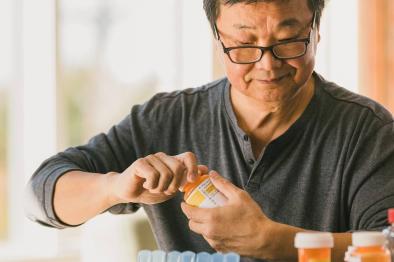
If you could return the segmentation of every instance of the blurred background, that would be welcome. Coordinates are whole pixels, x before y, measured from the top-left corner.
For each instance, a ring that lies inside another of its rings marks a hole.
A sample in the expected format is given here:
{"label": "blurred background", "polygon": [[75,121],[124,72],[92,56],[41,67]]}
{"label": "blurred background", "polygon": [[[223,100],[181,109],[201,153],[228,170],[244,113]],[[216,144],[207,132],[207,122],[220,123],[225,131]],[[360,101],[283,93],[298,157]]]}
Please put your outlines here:
{"label": "blurred background", "polygon": [[[84,143],[95,134],[106,131],[128,114],[132,105],[144,102],[157,92],[196,87],[223,76],[223,71],[217,55],[217,50],[202,8],[202,1],[169,0],[153,1],[121,0],[0,0],[0,261],[16,262],[49,261],[69,262],[74,261],[134,261],[138,250],[156,248],[145,214],[140,210],[136,214],[119,216],[104,214],[77,228],[58,231],[34,224],[24,217],[23,206],[23,189],[29,177],[44,159],[67,147]],[[356,92],[370,97],[378,101],[394,113],[394,88],[388,88],[394,81],[394,0],[330,0],[323,16],[316,70],[326,78]]]}

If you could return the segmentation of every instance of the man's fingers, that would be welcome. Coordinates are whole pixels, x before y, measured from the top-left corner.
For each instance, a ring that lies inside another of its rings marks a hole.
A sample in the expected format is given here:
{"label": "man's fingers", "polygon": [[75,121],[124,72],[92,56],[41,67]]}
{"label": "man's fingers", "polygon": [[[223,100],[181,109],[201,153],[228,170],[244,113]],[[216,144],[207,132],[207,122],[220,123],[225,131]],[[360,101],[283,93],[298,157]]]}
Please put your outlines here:
{"label": "man's fingers", "polygon": [[193,220],[196,222],[201,223],[205,221],[204,218],[204,211],[205,209],[200,208],[189,205],[184,202],[181,203],[181,208],[183,212],[189,220]]}
{"label": "man's fingers", "polygon": [[154,155],[150,155],[145,158],[149,163],[159,174],[159,180],[156,188],[153,189],[154,193],[159,193],[164,191],[168,188],[172,181],[174,176],[173,172],[169,169],[165,163],[163,163],[161,159]]}
{"label": "man's fingers", "polygon": [[198,234],[203,235],[204,235],[204,228],[205,224],[201,223],[199,223],[193,220],[189,220],[189,223],[188,223],[190,230]]}
{"label": "man's fingers", "polygon": [[145,181],[143,184],[144,189],[152,190],[158,186],[159,180],[160,175],[158,171],[154,168],[151,165],[145,158],[142,158],[137,160],[134,164],[135,171],[135,175],[141,178],[145,179]]}
{"label": "man's fingers", "polygon": [[172,194],[176,192],[181,184],[182,181],[185,174],[186,169],[184,165],[184,164],[174,157],[167,155],[164,153],[156,153],[155,156],[159,158],[172,172],[174,176],[170,184],[165,192],[167,194]]}
{"label": "man's fingers", "polygon": [[215,232],[214,228],[204,223],[199,223],[192,220],[189,220],[189,227],[192,231],[196,233],[204,236],[204,238],[207,238],[213,240],[217,240],[221,239],[217,233],[218,232]]}
{"label": "man's fingers", "polygon": [[[228,241],[218,240],[214,240],[209,238],[205,236],[203,236],[204,238],[212,248],[218,252],[224,253],[228,253],[228,252],[236,250],[234,248],[230,248],[230,249],[226,247]],[[225,260],[226,262],[226,259]]]}
{"label": "man's fingers", "polygon": [[208,167],[201,165],[197,165],[197,160],[194,154],[190,152],[186,152],[176,156],[170,156],[160,152],[153,155],[150,155],[140,159],[135,162],[135,178],[139,177],[145,180],[142,185],[146,189],[154,193],[164,193],[168,195],[174,194],[186,181],[193,182],[198,175],[198,173],[203,174],[208,173]]}
{"label": "man's fingers", "polygon": [[226,198],[230,199],[231,197],[236,195],[240,193],[239,192],[240,188],[237,187],[226,179],[221,176],[215,171],[211,171],[209,172],[210,178],[213,184],[220,192],[224,194]]}
{"label": "man's fingers", "polygon": [[189,220],[193,220],[195,222],[199,223],[203,223],[215,221],[218,216],[218,212],[221,207],[213,208],[202,208],[191,206],[184,202],[181,203],[181,208],[183,212]]}
{"label": "man's fingers", "polygon": [[196,178],[198,173],[197,160],[196,156],[192,153],[190,152],[187,152],[174,156],[183,163],[187,169],[187,180],[190,182],[194,182]]}
{"label": "man's fingers", "polygon": [[209,172],[209,168],[205,165],[198,165],[198,173],[202,175],[203,174],[207,174]]}

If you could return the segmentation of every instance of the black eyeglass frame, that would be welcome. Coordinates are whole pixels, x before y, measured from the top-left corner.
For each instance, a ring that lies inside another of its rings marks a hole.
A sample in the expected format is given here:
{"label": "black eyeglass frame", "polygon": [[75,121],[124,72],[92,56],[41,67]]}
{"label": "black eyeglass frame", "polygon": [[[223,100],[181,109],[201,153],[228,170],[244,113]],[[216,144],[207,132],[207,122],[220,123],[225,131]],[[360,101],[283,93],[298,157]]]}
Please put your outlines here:
{"label": "black eyeglass frame", "polygon": [[[306,54],[308,46],[310,42],[311,35],[315,27],[316,19],[315,21],[316,15],[314,11],[311,23],[311,30],[310,30],[307,38],[294,39],[285,41],[271,45],[266,47],[250,45],[241,46],[227,47],[226,48],[224,44],[220,38],[220,36],[219,32],[217,28],[216,21],[214,24],[214,28],[217,40],[220,41],[221,45],[222,45],[223,51],[229,57],[230,61],[236,64],[252,64],[258,62],[262,59],[263,56],[265,51],[270,51],[275,58],[280,60],[295,59],[303,56]],[[234,62],[230,55],[230,51],[236,49],[245,49],[247,48],[254,48],[259,49],[261,50],[261,54],[259,58],[254,61],[250,62]],[[276,54],[275,55],[274,47],[290,43],[294,43],[296,42],[304,42],[305,46],[305,49],[303,53],[299,55],[291,57],[281,57]]]}

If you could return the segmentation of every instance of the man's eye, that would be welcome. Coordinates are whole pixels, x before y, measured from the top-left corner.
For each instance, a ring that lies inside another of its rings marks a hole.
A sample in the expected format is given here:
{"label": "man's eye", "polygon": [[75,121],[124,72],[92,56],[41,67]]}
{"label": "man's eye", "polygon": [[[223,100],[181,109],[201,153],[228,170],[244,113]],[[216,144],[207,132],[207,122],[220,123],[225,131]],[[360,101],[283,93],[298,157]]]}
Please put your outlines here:
{"label": "man's eye", "polygon": [[279,42],[290,41],[288,40],[293,40],[297,39],[298,36],[294,36],[296,37],[291,37],[278,40]]}
{"label": "man's eye", "polygon": [[282,42],[285,41],[293,40],[295,38],[288,38],[284,39],[278,40]]}
{"label": "man's eye", "polygon": [[250,45],[253,43],[249,42],[237,41],[237,44],[242,45]]}

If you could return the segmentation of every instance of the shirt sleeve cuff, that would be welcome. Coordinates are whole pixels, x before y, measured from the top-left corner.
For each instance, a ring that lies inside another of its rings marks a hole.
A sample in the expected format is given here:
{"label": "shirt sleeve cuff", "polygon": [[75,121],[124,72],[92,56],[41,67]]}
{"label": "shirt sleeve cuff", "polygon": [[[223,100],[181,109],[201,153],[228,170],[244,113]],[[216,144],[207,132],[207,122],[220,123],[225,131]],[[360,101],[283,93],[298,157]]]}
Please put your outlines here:
{"label": "shirt sleeve cuff", "polygon": [[76,227],[80,225],[70,225],[60,220],[56,214],[54,208],[54,197],[55,187],[58,180],[61,176],[68,172],[73,171],[80,171],[82,170],[73,166],[72,167],[68,166],[64,166],[57,169],[49,176],[47,178],[44,184],[43,190],[44,190],[43,194],[44,198],[44,207],[47,218],[51,224],[53,226],[59,229],[63,229],[69,227]]}

